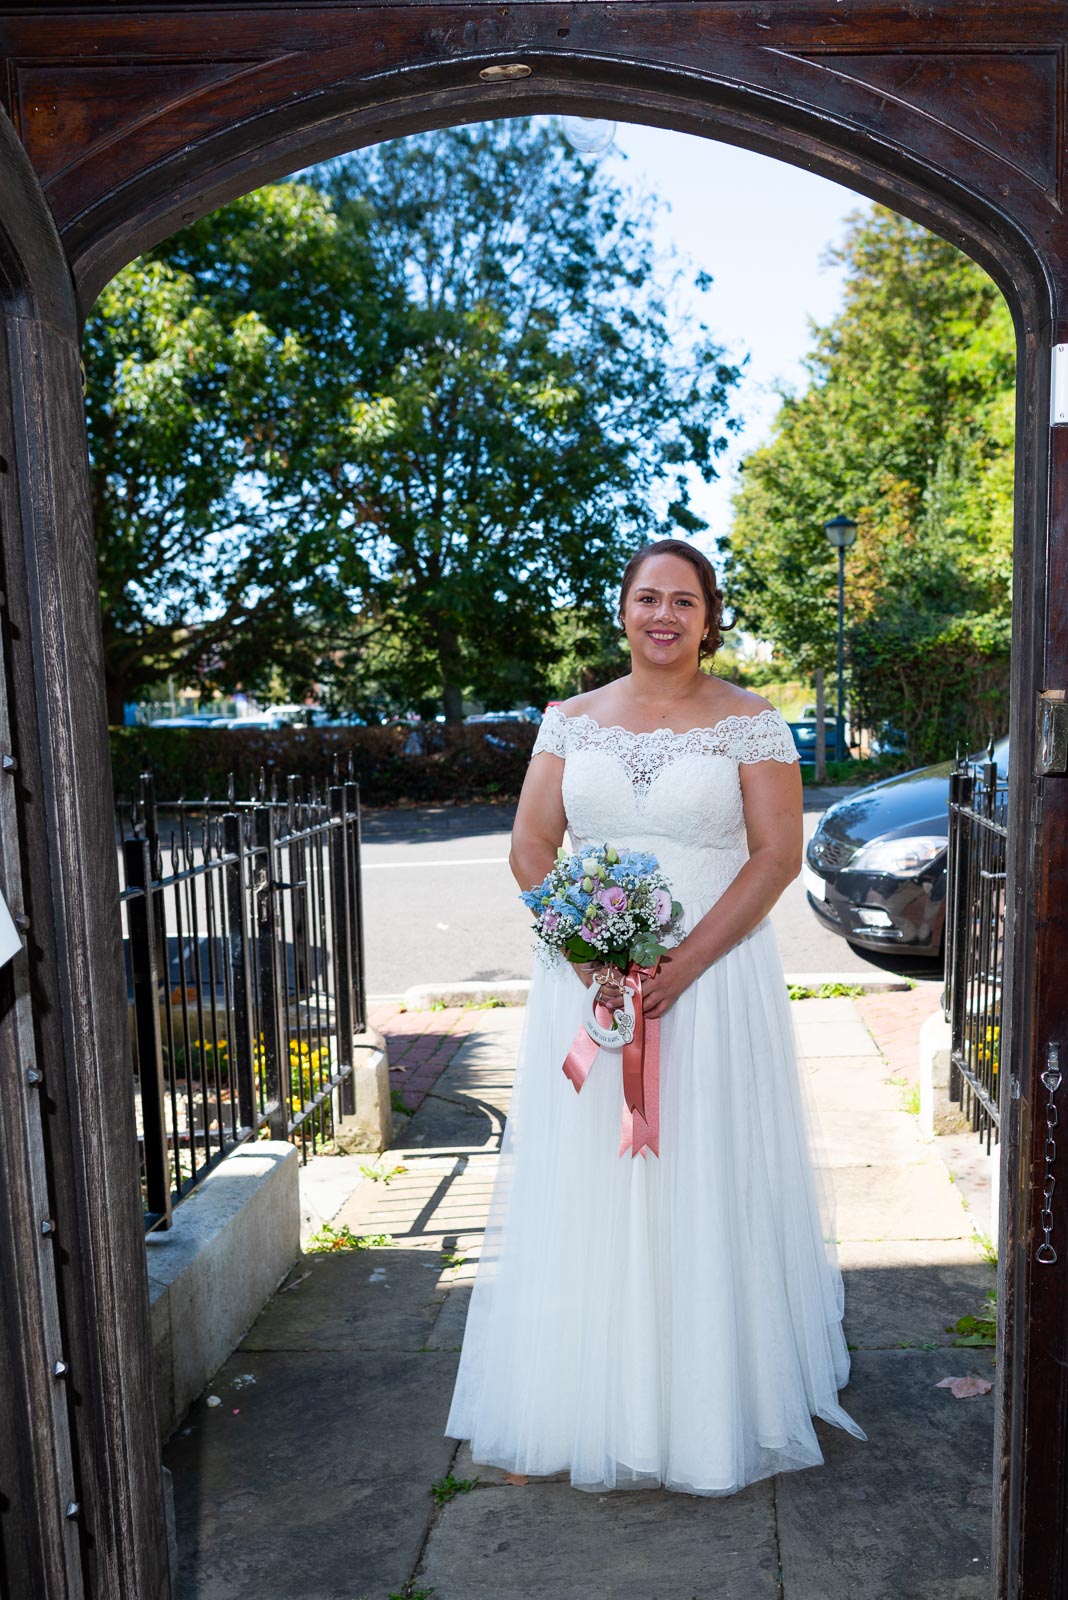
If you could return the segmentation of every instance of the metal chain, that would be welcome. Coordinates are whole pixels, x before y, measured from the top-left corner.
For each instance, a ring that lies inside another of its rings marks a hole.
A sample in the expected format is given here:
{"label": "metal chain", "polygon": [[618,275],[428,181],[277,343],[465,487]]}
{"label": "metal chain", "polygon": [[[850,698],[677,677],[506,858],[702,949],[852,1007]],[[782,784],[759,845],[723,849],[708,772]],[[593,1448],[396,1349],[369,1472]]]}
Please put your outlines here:
{"label": "metal chain", "polygon": [[1056,1145],[1054,1130],[1059,1124],[1059,1113],[1053,1097],[1063,1081],[1059,1058],[1059,1045],[1051,1042],[1047,1048],[1047,1065],[1040,1078],[1047,1089],[1046,1122],[1047,1129],[1044,1154],[1045,1166],[1043,1185],[1043,1204],[1039,1222],[1045,1236],[1036,1251],[1035,1260],[1041,1264],[1053,1264],[1059,1259],[1051,1241],[1053,1225],[1052,1201],[1056,1186],[1056,1178],[1052,1170],[1056,1157]]}

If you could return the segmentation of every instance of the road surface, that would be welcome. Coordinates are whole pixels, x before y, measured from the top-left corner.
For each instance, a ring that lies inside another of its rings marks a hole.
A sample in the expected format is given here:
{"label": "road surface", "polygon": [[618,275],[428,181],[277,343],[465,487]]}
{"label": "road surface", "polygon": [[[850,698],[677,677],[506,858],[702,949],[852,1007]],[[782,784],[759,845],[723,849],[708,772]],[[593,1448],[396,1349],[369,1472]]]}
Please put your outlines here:
{"label": "road surface", "polygon": [[[530,915],[520,902],[506,861],[513,807],[501,805],[459,806],[365,811],[363,830],[364,892],[368,994],[374,996],[398,995],[411,985],[469,980],[504,981],[529,976],[533,955]],[[788,973],[844,972],[872,975],[894,969],[931,982],[940,977],[926,961],[892,967],[886,958],[867,957],[824,928],[809,907],[799,879],[789,885],[771,916]],[[830,796],[806,790],[805,838],[811,835]]]}

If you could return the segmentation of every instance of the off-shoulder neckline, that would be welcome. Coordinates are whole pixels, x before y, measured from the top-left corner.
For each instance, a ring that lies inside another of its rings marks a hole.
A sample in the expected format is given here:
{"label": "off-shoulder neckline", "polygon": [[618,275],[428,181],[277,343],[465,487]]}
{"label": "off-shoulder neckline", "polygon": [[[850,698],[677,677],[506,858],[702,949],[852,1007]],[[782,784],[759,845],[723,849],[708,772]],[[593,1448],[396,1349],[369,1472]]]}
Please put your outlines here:
{"label": "off-shoulder neckline", "polygon": [[702,733],[712,734],[731,724],[755,723],[768,716],[776,717],[780,715],[774,707],[766,707],[752,716],[733,714],[724,717],[710,725],[703,725],[680,731],[662,727],[652,730],[631,730],[619,724],[602,724],[587,713],[569,715],[559,707],[549,708],[566,722],[586,722],[601,732],[618,732],[634,738],[654,738],[664,735],[678,739],[686,738],[693,734]]}

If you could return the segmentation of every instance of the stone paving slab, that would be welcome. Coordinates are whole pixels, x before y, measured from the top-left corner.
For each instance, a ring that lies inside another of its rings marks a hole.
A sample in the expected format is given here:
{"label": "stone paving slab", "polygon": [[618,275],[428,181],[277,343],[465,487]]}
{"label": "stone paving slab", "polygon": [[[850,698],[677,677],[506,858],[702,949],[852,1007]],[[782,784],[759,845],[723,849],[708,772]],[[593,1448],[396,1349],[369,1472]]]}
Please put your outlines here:
{"label": "stone paving slab", "polygon": [[440,1257],[427,1251],[381,1248],[306,1257],[289,1276],[288,1285],[272,1299],[241,1344],[241,1351],[364,1351],[378,1349],[419,1351],[427,1345],[445,1301]]}
{"label": "stone paving slab", "polygon": [[844,1280],[846,1299],[845,1334],[855,1347],[892,1349],[905,1343],[918,1348],[926,1344],[950,1346],[955,1335],[947,1330],[959,1317],[983,1313],[985,1295],[996,1287],[996,1268],[980,1256],[970,1238],[952,1240],[845,1241],[838,1246],[838,1257]]}
{"label": "stone paving slab", "polygon": [[[442,1434],[490,1195],[522,1013],[472,1013],[413,1116],[396,1119],[400,1142],[376,1164],[391,1180],[361,1183],[334,1220],[359,1234],[390,1233],[392,1247],[304,1259],[212,1384],[221,1406],[198,1405],[165,1456],[175,1475],[182,1600],[383,1600],[410,1587],[443,1600],[849,1600],[988,1600],[993,1397],[961,1402],[934,1386],[938,1377],[991,1370],[989,1351],[952,1349],[945,1324],[976,1310],[993,1279],[947,1171],[922,1141],[882,1055],[858,1045],[856,1006],[843,1000],[797,1004],[822,1009],[799,1029],[805,1048],[818,1051],[805,1065],[824,1134],[836,1199],[854,1376],[841,1401],[871,1435],[865,1444],[818,1422],[828,1465],[754,1485],[736,1496],[708,1499],[661,1492],[579,1494],[564,1478],[511,1486]],[[429,1486],[449,1472],[480,1483],[435,1511]]]}
{"label": "stone paving slab", "polygon": [[833,1166],[832,1172],[836,1203],[838,1240],[894,1240],[971,1239],[974,1233],[960,1197],[936,1156],[920,1155],[913,1163]]}
{"label": "stone paving slab", "polygon": [[780,1600],[772,1484],[765,1480],[737,1494],[712,1501],[661,1491],[628,1491],[607,1496],[577,1492],[565,1482],[539,1482],[536,1487],[485,1484],[453,1499],[431,1533],[417,1582],[439,1600]]}
{"label": "stone paving slab", "polygon": [[827,1111],[899,1111],[902,1104],[902,1086],[894,1083],[884,1063],[879,1060],[805,1056],[803,1070],[821,1122]]}
{"label": "stone paving slab", "polygon": [[481,1235],[492,1190],[495,1162],[479,1156],[426,1155],[401,1150],[390,1152],[390,1161],[407,1168],[407,1172],[389,1183],[364,1184],[338,1212],[337,1225],[348,1224],[358,1235],[390,1233],[395,1242],[438,1249],[455,1247],[450,1241],[462,1235]]}
{"label": "stone paving slab", "polygon": [[430,1484],[446,1474],[456,1445],[442,1436],[457,1358],[454,1354],[398,1352],[271,1352],[241,1349],[225,1364],[210,1387],[223,1403],[213,1409],[200,1400],[165,1455],[174,1476],[181,1600],[380,1600],[401,1589],[418,1560],[431,1507]]}
{"label": "stone paving slab", "polygon": [[[803,1017],[796,1021],[795,1028],[799,1051],[804,1057],[870,1057],[877,1060],[881,1059],[875,1042],[854,1013],[848,1018],[806,1021]],[[801,1007],[814,1002],[797,1002]],[[839,1003],[848,1005],[852,1002],[844,1001]]]}
{"label": "stone paving slab", "polygon": [[780,1475],[775,1484],[784,1595],[790,1600],[992,1600],[990,1553],[992,1486],[992,1396],[960,1401],[935,1385],[945,1376],[971,1373],[992,1378],[992,1353],[984,1350],[863,1352],[854,1357],[852,1379],[840,1399],[870,1437],[862,1444],[835,1428],[817,1424],[827,1466]]}
{"label": "stone paving slab", "polygon": [[836,1170],[849,1166],[869,1166],[875,1155],[883,1165],[895,1162],[912,1163],[917,1160],[917,1118],[908,1112],[883,1106],[875,1110],[853,1108],[828,1110],[821,1104],[818,1108],[819,1128],[824,1151],[833,1153],[833,1163]]}

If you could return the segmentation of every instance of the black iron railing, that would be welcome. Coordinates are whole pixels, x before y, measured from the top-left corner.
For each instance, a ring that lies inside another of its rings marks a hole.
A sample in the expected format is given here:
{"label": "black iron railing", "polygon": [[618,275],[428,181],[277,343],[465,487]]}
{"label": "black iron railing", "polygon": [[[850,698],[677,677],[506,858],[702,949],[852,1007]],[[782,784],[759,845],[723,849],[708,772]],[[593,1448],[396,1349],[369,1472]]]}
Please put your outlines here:
{"label": "black iron railing", "polygon": [[1007,784],[1000,775],[992,753],[985,763],[959,762],[950,779],[947,893],[945,1010],[951,1025],[952,1059],[949,1096],[959,1102],[988,1148],[998,1138],[1005,930],[1005,890],[1007,850]]}
{"label": "black iron railing", "polygon": [[236,1146],[259,1135],[291,1140],[305,1157],[331,1137],[336,1092],[342,1115],[353,1111],[353,1037],[366,1028],[360,873],[359,788],[341,779],[304,795],[298,779],[289,779],[284,799],[263,789],[248,802],[156,802],[152,775],[143,773],[137,798],[118,807],[122,923],[135,1077],[135,1098],[146,1230],[170,1227],[173,1206]]}

